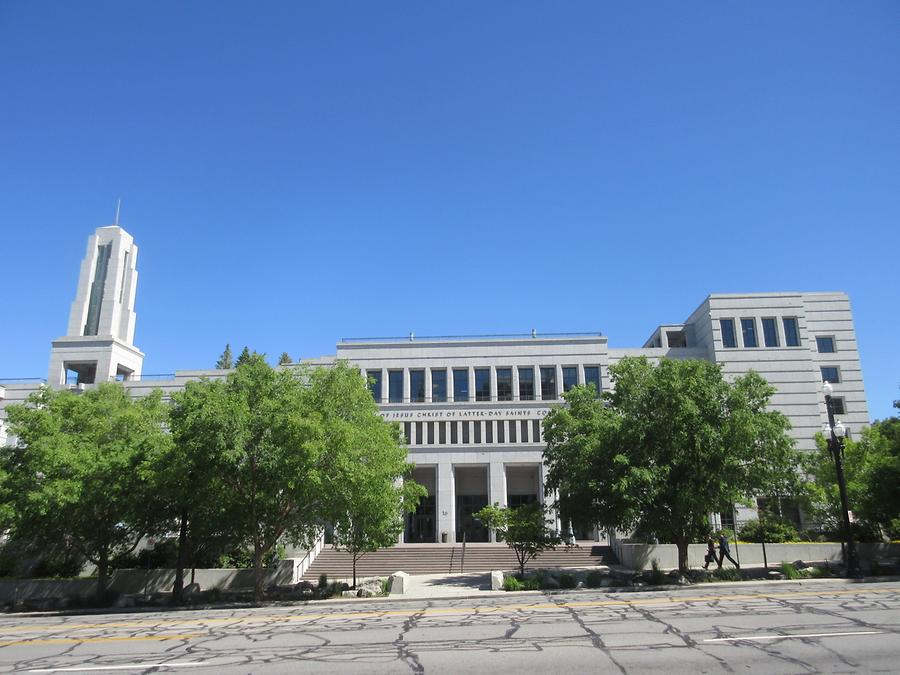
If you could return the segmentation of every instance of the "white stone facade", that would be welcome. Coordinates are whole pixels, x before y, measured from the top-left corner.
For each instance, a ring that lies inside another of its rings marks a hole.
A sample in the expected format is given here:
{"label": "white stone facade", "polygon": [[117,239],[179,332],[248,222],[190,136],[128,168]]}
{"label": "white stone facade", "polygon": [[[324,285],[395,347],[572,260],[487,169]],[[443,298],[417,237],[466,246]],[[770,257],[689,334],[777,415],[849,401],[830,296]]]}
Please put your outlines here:
{"label": "white stone facade", "polygon": [[[542,419],[570,386],[594,382],[602,391],[610,388],[609,367],[626,356],[701,358],[721,364],[728,378],[756,370],[777,389],[771,406],[788,416],[797,448],[813,450],[814,436],[826,420],[822,382],[827,377],[833,382],[837,416],[856,434],[869,419],[849,298],[841,292],[801,293],[711,294],[683,323],[660,325],[641,348],[609,348],[607,338],[601,334],[435,339],[354,340],[338,343],[335,355],[307,362],[324,367],[340,358],[359,368],[366,376],[384,419],[401,424],[407,438],[410,458],[416,465],[415,479],[429,489],[429,496],[409,523],[404,538],[411,541],[482,541],[488,536],[471,518],[471,512],[485,504],[511,505],[544,500]],[[163,379],[141,379],[142,353],[133,345],[136,245],[120,227],[100,228],[90,239],[69,321],[69,335],[52,341],[50,386],[94,386],[66,383],[66,371],[90,362],[96,370],[92,382],[122,379],[135,397],[160,387],[166,395],[195,379],[226,377],[228,370],[181,371]],[[40,381],[0,382],[0,442],[5,441],[4,406],[22,401],[40,385]],[[753,516],[747,511],[736,514],[739,522]],[[101,254],[107,257],[105,269],[97,270]],[[596,531],[581,530],[580,536],[598,536]]]}

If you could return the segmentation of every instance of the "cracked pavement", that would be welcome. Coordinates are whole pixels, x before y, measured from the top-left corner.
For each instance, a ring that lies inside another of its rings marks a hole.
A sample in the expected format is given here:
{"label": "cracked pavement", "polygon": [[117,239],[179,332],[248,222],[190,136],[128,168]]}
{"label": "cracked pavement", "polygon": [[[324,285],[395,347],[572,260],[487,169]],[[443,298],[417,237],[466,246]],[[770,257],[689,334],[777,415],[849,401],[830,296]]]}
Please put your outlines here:
{"label": "cracked pavement", "polygon": [[0,615],[0,672],[196,672],[234,673],[343,672],[353,673],[568,672],[758,672],[762,673],[897,672],[900,666],[900,582],[854,583],[832,582],[716,587],[696,586],[675,591],[616,593],[593,591],[520,595],[485,593],[477,599],[375,600],[341,603],[325,602],[252,608],[70,616]]}

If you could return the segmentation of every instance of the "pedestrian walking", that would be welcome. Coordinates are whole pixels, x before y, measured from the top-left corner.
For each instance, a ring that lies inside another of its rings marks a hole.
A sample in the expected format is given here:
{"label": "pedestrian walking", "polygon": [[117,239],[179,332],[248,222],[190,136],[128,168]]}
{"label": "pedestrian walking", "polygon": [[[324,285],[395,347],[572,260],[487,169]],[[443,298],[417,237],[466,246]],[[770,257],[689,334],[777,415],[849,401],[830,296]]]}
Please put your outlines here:
{"label": "pedestrian walking", "polygon": [[717,561],[717,557],[714,540],[710,537],[707,543],[708,548],[705,557],[705,563],[703,567],[704,570],[707,570],[710,564]]}
{"label": "pedestrian walking", "polygon": [[728,539],[724,532],[720,534],[718,541],[719,545],[719,556],[717,561],[718,569],[722,568],[723,561],[726,556],[737,569],[740,569],[740,565],[730,556],[730,548]]}

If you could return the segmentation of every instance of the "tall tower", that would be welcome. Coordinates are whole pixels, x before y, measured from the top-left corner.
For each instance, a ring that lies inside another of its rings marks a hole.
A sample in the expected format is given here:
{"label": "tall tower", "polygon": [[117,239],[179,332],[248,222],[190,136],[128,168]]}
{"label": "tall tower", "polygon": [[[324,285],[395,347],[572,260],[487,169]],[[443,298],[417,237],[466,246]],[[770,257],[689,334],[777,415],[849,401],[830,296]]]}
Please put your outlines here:
{"label": "tall tower", "polygon": [[137,279],[136,262],[138,250],[131,236],[117,225],[98,228],[89,238],[86,255],[82,263],[76,296],[71,308],[67,334],[52,342],[48,383],[55,386],[75,383],[89,384],[117,379],[129,380],[140,376],[144,354],[132,344],[136,318],[134,307]]}

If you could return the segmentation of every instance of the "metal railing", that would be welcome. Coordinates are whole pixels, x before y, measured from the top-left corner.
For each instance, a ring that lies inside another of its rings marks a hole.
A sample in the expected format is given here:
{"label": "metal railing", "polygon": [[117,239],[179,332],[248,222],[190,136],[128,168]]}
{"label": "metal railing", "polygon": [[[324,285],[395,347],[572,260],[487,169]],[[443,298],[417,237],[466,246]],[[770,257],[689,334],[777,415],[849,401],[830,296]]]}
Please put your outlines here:
{"label": "metal railing", "polygon": [[342,337],[339,343],[393,342],[416,341],[455,341],[497,339],[552,338],[579,337],[600,337],[604,335],[601,331],[581,332],[562,332],[540,333],[534,330],[529,333],[509,333],[462,335],[428,336],[418,336],[412,332],[405,336],[355,337]]}

